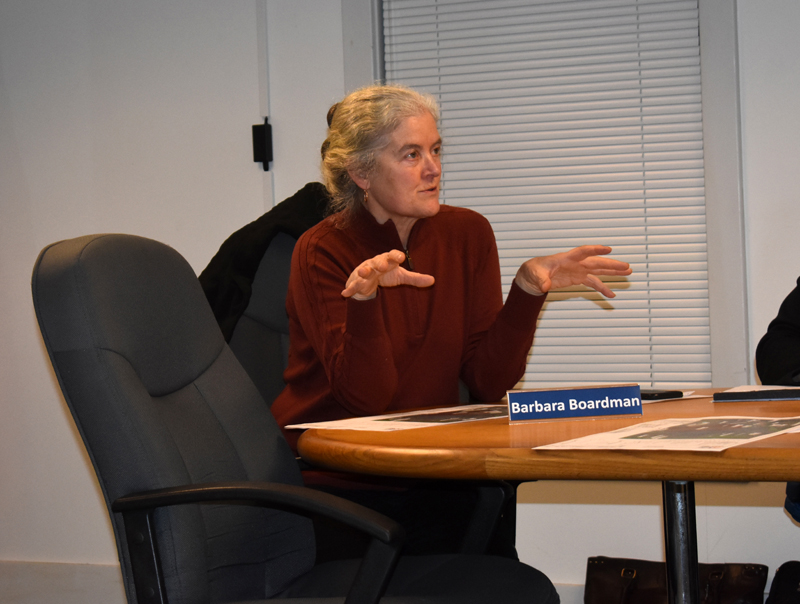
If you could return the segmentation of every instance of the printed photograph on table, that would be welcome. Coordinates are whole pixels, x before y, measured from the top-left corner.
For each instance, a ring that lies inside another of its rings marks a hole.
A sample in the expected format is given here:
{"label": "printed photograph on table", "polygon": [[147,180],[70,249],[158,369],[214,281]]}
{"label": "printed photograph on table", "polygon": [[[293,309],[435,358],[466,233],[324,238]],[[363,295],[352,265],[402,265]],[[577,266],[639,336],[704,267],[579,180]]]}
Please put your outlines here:
{"label": "printed photograph on table", "polygon": [[494,418],[497,417],[505,417],[509,414],[506,405],[496,405],[491,407],[484,406],[479,408],[459,408],[444,410],[436,410],[429,413],[424,413],[412,415],[401,415],[379,418],[375,421],[394,422],[415,422],[422,423],[443,424]]}
{"label": "printed photograph on table", "polygon": [[701,439],[705,438],[742,440],[756,438],[781,432],[795,427],[798,423],[798,419],[769,419],[747,418],[704,418],[690,423],[677,425],[623,437],[627,439]]}
{"label": "printed photograph on table", "polygon": [[611,431],[599,433],[571,440],[535,447],[539,449],[567,450],[584,449],[648,450],[655,451],[660,450],[717,452],[789,432],[797,431],[800,426],[800,417],[782,418],[765,418],[728,416],[722,417],[688,418],[673,418],[642,423]]}

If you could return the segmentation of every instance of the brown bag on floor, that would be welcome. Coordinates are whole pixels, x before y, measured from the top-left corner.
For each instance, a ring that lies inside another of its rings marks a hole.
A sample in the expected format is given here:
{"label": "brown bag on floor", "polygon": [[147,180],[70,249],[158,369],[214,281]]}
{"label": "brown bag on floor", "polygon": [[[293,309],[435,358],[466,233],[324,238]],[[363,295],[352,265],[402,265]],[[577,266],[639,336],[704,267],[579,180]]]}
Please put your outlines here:
{"label": "brown bag on floor", "polygon": [[[584,598],[584,604],[667,604],[666,563],[645,560],[614,558],[598,556],[588,558]],[[701,564],[698,570],[698,585],[701,604],[762,604],[769,568],[760,564]]]}

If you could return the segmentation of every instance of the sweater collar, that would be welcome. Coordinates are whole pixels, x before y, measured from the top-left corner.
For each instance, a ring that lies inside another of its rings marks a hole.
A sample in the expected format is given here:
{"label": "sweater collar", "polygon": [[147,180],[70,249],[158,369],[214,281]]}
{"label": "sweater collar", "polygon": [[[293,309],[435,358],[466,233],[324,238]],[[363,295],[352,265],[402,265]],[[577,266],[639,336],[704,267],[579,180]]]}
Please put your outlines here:
{"label": "sweater collar", "polygon": [[[390,219],[380,225],[375,218],[367,209],[362,206],[354,213],[352,226],[356,235],[368,244],[370,248],[374,247],[382,252],[394,249],[405,250],[393,221]],[[420,226],[426,219],[422,218],[416,221],[409,235],[409,244],[413,241],[416,232]]]}

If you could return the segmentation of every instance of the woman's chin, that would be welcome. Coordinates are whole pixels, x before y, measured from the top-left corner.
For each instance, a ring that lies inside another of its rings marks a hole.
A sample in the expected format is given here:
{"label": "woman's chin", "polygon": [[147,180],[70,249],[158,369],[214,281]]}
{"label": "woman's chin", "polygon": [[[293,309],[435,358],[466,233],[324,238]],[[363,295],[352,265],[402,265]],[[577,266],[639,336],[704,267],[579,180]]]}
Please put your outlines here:
{"label": "woman's chin", "polygon": [[428,202],[422,209],[422,217],[430,217],[435,216],[438,212],[440,208],[440,203],[438,197],[436,199]]}

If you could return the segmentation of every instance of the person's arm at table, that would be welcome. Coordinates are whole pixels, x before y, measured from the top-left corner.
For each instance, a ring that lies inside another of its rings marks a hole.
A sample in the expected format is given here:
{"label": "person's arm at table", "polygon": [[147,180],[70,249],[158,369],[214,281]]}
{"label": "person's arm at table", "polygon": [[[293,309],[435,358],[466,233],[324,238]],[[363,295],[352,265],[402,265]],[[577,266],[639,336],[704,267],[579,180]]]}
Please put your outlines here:
{"label": "person's arm at table", "polygon": [[[606,246],[583,246],[563,253],[529,259],[520,267],[504,305],[488,328],[476,332],[472,338],[462,373],[462,378],[468,386],[473,397],[479,400],[498,400],[522,378],[527,362],[527,356],[532,344],[538,315],[548,291],[580,284],[586,285],[609,297],[614,297],[614,293],[596,275],[626,276],[632,271],[627,263],[605,257],[612,249]],[[499,282],[499,265],[493,258],[484,268],[482,279],[485,283]],[[486,324],[486,316],[481,320]]]}
{"label": "person's arm at table", "polygon": [[800,279],[798,279],[798,285],[786,298],[781,305],[777,316],[769,325],[767,332],[762,338],[757,346],[756,355],[757,372],[763,384],[782,385],[800,385]]}
{"label": "person's arm at table", "polygon": [[[405,258],[402,252],[383,254],[351,270],[339,250],[329,249],[323,244],[301,238],[293,258],[294,294],[295,311],[305,334],[326,372],[333,396],[346,411],[355,415],[373,415],[385,412],[395,395],[398,381],[396,366],[377,291],[368,291],[376,284],[367,282],[381,273],[391,272],[397,254]],[[407,283],[418,283],[422,286],[433,281],[433,277],[416,278],[413,273],[409,280],[404,277],[385,282],[385,286]],[[359,282],[348,290],[347,283],[355,274]]]}

